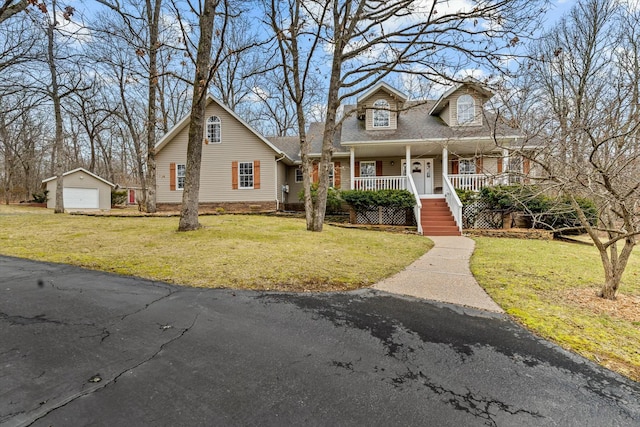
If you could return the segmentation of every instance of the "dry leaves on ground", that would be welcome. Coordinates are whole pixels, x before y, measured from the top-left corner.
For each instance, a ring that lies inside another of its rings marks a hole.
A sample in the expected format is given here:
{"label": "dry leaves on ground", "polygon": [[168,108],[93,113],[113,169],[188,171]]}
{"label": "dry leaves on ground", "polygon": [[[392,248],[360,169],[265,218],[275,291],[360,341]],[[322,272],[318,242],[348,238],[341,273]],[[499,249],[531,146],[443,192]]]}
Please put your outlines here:
{"label": "dry leaves on ground", "polygon": [[605,314],[617,318],[626,320],[632,322],[640,322],[640,297],[626,294],[618,292],[616,300],[607,300],[597,296],[598,290],[591,288],[582,288],[580,289],[572,289],[563,293],[563,295],[567,300],[583,309],[590,311],[596,314]]}

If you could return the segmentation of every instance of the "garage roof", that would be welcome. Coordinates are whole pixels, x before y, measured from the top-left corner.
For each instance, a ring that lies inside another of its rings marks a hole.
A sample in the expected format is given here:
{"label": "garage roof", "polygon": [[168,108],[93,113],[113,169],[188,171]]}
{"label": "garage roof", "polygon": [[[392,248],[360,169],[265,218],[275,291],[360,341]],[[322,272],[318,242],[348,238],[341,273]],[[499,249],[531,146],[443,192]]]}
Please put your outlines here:
{"label": "garage roof", "polygon": [[[66,176],[79,172],[83,172],[108,185],[115,188],[115,184],[112,183],[94,174],[83,168],[76,168],[76,169],[63,173],[63,177]],[[42,181],[42,183],[46,183],[53,180],[57,179],[57,176],[53,176]]]}

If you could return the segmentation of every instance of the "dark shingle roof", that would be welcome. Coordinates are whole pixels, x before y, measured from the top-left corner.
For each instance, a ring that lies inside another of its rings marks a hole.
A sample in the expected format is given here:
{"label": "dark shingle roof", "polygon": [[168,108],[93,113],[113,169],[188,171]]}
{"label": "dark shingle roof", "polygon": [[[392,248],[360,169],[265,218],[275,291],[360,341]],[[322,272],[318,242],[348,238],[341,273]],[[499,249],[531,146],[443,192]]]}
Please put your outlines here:
{"label": "dark shingle roof", "polygon": [[[400,143],[409,140],[428,140],[491,137],[493,130],[493,121],[488,114],[484,116],[482,125],[474,126],[449,126],[438,116],[428,115],[436,101],[430,100],[428,101],[413,101],[406,104],[407,109],[399,112],[397,128],[390,130],[366,130],[364,120],[360,120],[354,115],[346,118],[342,125],[342,135],[341,142],[392,141]],[[497,136],[514,135],[515,131],[503,125],[499,125],[497,129]]]}
{"label": "dark shingle roof", "polygon": [[293,137],[267,137],[268,140],[275,146],[281,150],[291,159],[295,161],[300,159],[300,140],[298,136]]}

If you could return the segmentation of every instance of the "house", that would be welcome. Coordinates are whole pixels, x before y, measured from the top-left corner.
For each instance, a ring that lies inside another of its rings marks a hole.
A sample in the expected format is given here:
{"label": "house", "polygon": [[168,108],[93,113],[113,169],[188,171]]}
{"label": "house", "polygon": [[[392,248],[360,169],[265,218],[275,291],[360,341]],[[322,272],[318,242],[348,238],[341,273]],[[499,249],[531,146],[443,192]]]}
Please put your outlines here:
{"label": "house", "polygon": [[[278,148],[250,126],[220,101],[209,95],[207,99],[206,112],[205,136],[203,143],[199,197],[199,207],[204,210],[220,208],[226,211],[273,211],[281,208],[286,193],[287,169],[294,166],[294,162],[282,149]],[[177,210],[181,204],[185,178],[188,137],[189,114],[159,140],[156,146],[156,191],[157,209],[162,210]]]}
{"label": "house", "polygon": [[[63,174],[63,202],[65,210],[75,209],[82,210],[110,210],[111,206],[111,192],[115,185],[83,168],[77,168]],[[56,176],[43,180],[42,182],[48,192],[47,207],[53,209],[56,205],[56,194],[57,178]]]}
{"label": "house", "polygon": [[[469,78],[446,91],[438,100],[411,101],[402,93],[384,82],[379,83],[358,98],[356,104],[343,106],[343,121],[334,141],[332,185],[342,189],[406,189],[412,191],[418,200],[415,211],[419,232],[432,235],[460,234],[462,224],[462,207],[454,189],[480,190],[484,186],[507,183],[520,179],[529,172],[528,159],[510,155],[509,147],[523,138],[513,129],[495,122],[485,110],[485,104],[494,95],[475,79]],[[312,123],[307,134],[312,146],[311,157],[320,158],[323,127],[322,123]],[[297,194],[302,187],[302,171],[298,168],[288,174],[290,194]],[[298,164],[300,159],[289,151],[289,155]],[[285,141],[281,138],[272,140],[277,145]],[[314,165],[314,179],[318,169]]]}
{"label": "house", "polygon": [[[495,122],[485,111],[485,104],[494,95],[475,79],[469,78],[451,88],[437,100],[419,101],[408,100],[407,96],[384,82],[379,83],[358,98],[356,104],[342,107],[343,120],[333,142],[333,163],[331,185],[340,189],[406,189],[414,193],[418,201],[414,210],[418,230],[426,235],[459,234],[462,226],[462,207],[454,189],[459,188],[477,191],[484,186],[507,182],[528,173],[529,166],[525,158],[510,157],[508,147],[522,138],[513,129]],[[303,179],[297,137],[264,138],[221,102],[209,96],[206,111],[205,137],[203,144],[200,201],[202,207],[222,207],[226,210],[276,210],[297,202]],[[185,169],[189,117],[185,117],[156,145],[157,177],[157,201],[160,210],[181,204]],[[315,159],[312,179],[317,180],[317,161],[321,154],[323,123],[311,123],[307,134],[311,147],[311,157]]]}

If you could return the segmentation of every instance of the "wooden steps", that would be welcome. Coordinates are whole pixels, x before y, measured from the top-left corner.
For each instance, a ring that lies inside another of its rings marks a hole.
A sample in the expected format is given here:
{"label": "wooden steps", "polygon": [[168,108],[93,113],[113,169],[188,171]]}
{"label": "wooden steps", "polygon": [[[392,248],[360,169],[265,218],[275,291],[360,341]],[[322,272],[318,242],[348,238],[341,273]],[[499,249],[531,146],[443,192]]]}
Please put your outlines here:
{"label": "wooden steps", "polygon": [[423,235],[430,236],[460,236],[461,234],[453,216],[444,198],[440,198],[434,199],[430,198],[428,199],[421,199],[422,206],[420,219],[423,231]]}

